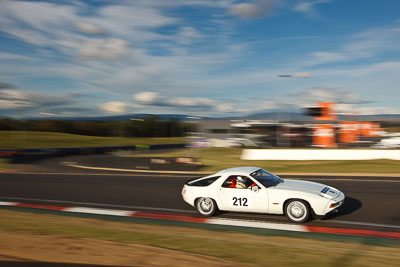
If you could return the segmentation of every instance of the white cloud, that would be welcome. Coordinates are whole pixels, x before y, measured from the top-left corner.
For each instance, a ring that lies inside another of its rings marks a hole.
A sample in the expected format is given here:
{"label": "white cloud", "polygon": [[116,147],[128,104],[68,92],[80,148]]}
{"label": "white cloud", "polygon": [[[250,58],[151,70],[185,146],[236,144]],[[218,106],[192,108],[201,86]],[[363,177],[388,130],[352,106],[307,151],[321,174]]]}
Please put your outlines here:
{"label": "white cloud", "polygon": [[188,26],[184,26],[180,31],[177,37],[177,41],[182,44],[187,45],[191,44],[197,40],[204,38],[205,36],[199,32],[196,28]]}
{"label": "white cloud", "polygon": [[11,60],[16,61],[14,60],[23,61],[29,61],[36,60],[33,57],[25,56],[20,55],[12,53],[0,52],[0,59],[5,60]]}
{"label": "white cloud", "polygon": [[352,111],[355,112],[361,115],[368,115],[387,114],[400,114],[400,108],[381,107],[365,107],[363,108],[356,108],[356,109]]}
{"label": "white cloud", "polygon": [[80,49],[80,55],[85,58],[90,59],[113,59],[121,57],[129,53],[129,46],[127,42],[121,39],[115,38],[110,38],[108,39],[87,39]]}
{"label": "white cloud", "polygon": [[135,100],[142,104],[152,104],[156,102],[159,97],[159,94],[155,92],[141,92],[137,94],[136,94],[133,96],[134,100]]}
{"label": "white cloud", "polygon": [[66,5],[60,5],[44,2],[18,1],[8,1],[6,0],[2,2],[0,14],[2,15],[0,21],[6,24],[15,24],[11,21],[19,21],[24,23],[28,26],[42,31],[47,32],[66,24],[67,24],[76,19],[76,9],[74,6]]}
{"label": "white cloud", "polygon": [[81,21],[82,22],[78,22],[77,27],[79,30],[85,33],[93,34],[95,35],[99,35],[104,33],[101,27],[97,26],[97,25]]}
{"label": "white cloud", "polygon": [[389,61],[387,62],[383,62],[356,67],[339,68],[331,69],[333,68],[327,69],[320,69],[318,72],[322,75],[329,75],[349,77],[373,77],[377,75],[381,77],[384,75],[386,76],[391,75],[399,79],[398,73],[400,73],[400,62],[394,61]]}
{"label": "white cloud", "polygon": [[231,6],[230,11],[231,14],[237,15],[243,18],[254,18],[259,17],[262,15],[261,11],[257,5],[248,3],[239,3],[241,4],[236,4]]}
{"label": "white cloud", "polygon": [[58,5],[45,2],[10,1],[5,0],[0,3],[0,24],[2,24],[1,30],[26,42],[42,46],[54,44],[54,41],[60,38],[66,32],[69,25],[75,25],[74,21],[77,20],[76,7],[68,5]]}
{"label": "white cloud", "polygon": [[16,100],[8,100],[0,99],[0,110],[16,109],[27,108],[36,106],[35,104],[28,101]]}
{"label": "white cloud", "polygon": [[0,89],[0,109],[4,110],[11,109],[17,109],[39,107],[47,107],[60,105],[72,103],[76,95],[69,95],[53,96],[46,94],[36,93],[27,91],[8,89],[12,86],[8,85],[3,87],[0,86],[0,88],[6,88],[4,89]]}
{"label": "white cloud", "polygon": [[[378,28],[345,37],[347,41],[336,49],[317,49],[311,53],[302,53],[303,46],[294,47],[302,58],[293,63],[294,55],[283,46],[281,50],[289,55],[278,59],[273,50],[263,50],[253,43],[238,39],[234,27],[238,24],[226,12],[245,18],[268,16],[275,9],[279,9],[278,1],[196,0],[108,1],[98,6],[75,5],[68,1],[56,5],[48,2],[26,1],[4,1],[0,2],[0,30],[33,45],[29,51],[32,60],[21,63],[27,56],[0,52],[1,66],[0,79],[24,84],[42,77],[59,79],[66,84],[57,90],[90,90],[94,95],[97,91],[104,98],[111,97],[122,101],[136,92],[146,91],[141,97],[139,92],[136,101],[148,107],[162,107],[167,109],[200,110],[212,112],[230,112],[268,109],[275,103],[261,104],[261,100],[249,101],[249,95],[261,98],[266,95],[278,98],[303,88],[320,84],[325,88],[330,87],[358,88],[357,95],[363,95],[364,86],[354,86],[358,79],[353,79],[352,83],[344,82],[342,78],[366,77],[389,72],[394,76],[400,65],[395,61],[367,65],[362,63],[344,67],[340,63],[372,58],[379,62],[379,58],[373,56],[390,52],[397,52],[400,35],[398,27]],[[174,11],[184,6],[199,8],[207,7],[211,16],[200,24]],[[316,5],[327,1],[305,1],[303,6],[298,6],[302,13],[316,11]],[[275,76],[279,73],[290,73],[293,78],[315,78],[311,79],[280,79]],[[237,100],[214,99],[207,97],[210,93],[218,98],[224,94]],[[48,51],[48,55],[37,53],[39,49]],[[325,66],[317,65],[335,63],[335,67]],[[340,36],[330,47],[343,40]],[[203,97],[190,97],[195,93]],[[96,35],[102,35],[88,37],[88,33]],[[387,81],[393,83],[399,78]],[[124,105],[132,109],[131,104]],[[97,59],[92,61],[83,59]]]}
{"label": "white cloud", "polygon": [[313,6],[313,3],[311,2],[302,2],[298,4],[294,7],[294,10],[307,13],[311,11]]}
{"label": "white cloud", "polygon": [[[81,15],[82,11],[88,7],[70,4],[53,4],[45,2],[15,1],[5,1],[0,2],[0,17],[1,31],[36,46],[45,47],[50,47],[66,55],[74,57],[78,54],[87,58],[96,59],[113,59],[124,55],[130,46],[152,40],[171,39],[170,36],[159,34],[152,30],[158,27],[175,24],[179,21],[175,18],[163,15],[158,7],[146,6],[145,2],[139,2],[112,4],[108,4],[94,10],[90,16]],[[89,39],[84,35],[76,31],[77,29],[84,33],[88,33],[97,35],[107,33],[107,38],[95,40]]]}
{"label": "white cloud", "polygon": [[31,93],[27,92],[14,90],[8,89],[2,89],[4,90],[0,90],[0,99],[5,99],[12,100],[16,99],[23,100],[29,99]]}
{"label": "white cloud", "polygon": [[316,52],[312,53],[313,63],[314,64],[319,64],[330,63],[339,61],[343,61],[348,59],[348,56],[341,54],[343,53],[334,52],[330,52],[324,51],[322,52]]}
{"label": "white cloud", "polygon": [[125,103],[116,101],[110,101],[100,106],[100,109],[110,114],[122,114],[127,112],[127,106]]}
{"label": "white cloud", "polygon": [[381,54],[400,50],[397,45],[400,41],[400,27],[380,27],[367,30],[358,34],[353,35],[340,47],[334,51],[319,51],[311,53],[311,55],[307,55],[307,58],[312,58],[303,61],[303,66],[317,66],[315,65],[343,62],[348,62],[375,57]]}
{"label": "white cloud", "polygon": [[295,73],[293,76],[293,77],[298,78],[311,78],[312,76],[312,74],[308,72],[297,72],[299,73]]}
{"label": "white cloud", "polygon": [[319,15],[315,9],[315,6],[319,4],[328,3],[332,1],[333,0],[315,0],[313,1],[303,1],[297,4],[293,9],[296,11],[304,13],[310,16],[315,17]]}
{"label": "white cloud", "polygon": [[242,18],[255,18],[262,17],[266,16],[270,14],[275,5],[275,0],[260,0],[254,3],[244,3],[232,4],[229,8],[229,12],[234,15],[236,15]]}
{"label": "white cloud", "polygon": [[[130,5],[108,5],[101,8],[98,13],[98,21],[102,23],[98,24],[98,25],[104,28],[109,28],[114,30],[113,32],[129,31],[129,29],[140,28],[153,28],[176,24],[178,21],[178,19],[162,14],[159,8],[149,7],[139,2],[137,3],[133,3]],[[108,23],[108,26],[104,25]]]}
{"label": "white cloud", "polygon": [[332,88],[316,87],[314,88],[310,88],[298,94],[297,93],[297,98],[299,106],[305,107],[314,105],[315,103],[324,102],[329,102],[343,104],[362,104],[367,102],[361,99],[359,95],[350,91],[344,89],[338,88]]}
{"label": "white cloud", "polygon": [[144,110],[149,107],[152,110],[161,110],[165,112],[180,112],[188,114],[192,114],[213,115],[211,116],[228,114],[235,115],[241,114],[240,115],[263,111],[272,110],[282,106],[282,104],[275,101],[262,99],[263,98],[255,99],[219,99],[203,97],[188,97],[166,96],[153,92],[143,92],[133,95],[133,99],[141,105],[139,109]]}
{"label": "white cloud", "polygon": [[337,105],[336,106],[336,110],[339,114],[348,115],[350,114],[355,115],[372,115],[391,114],[400,114],[400,108],[382,107],[377,106],[375,107],[357,107],[356,105],[350,104],[339,104]]}
{"label": "white cloud", "polygon": [[209,98],[201,97],[172,97],[162,96],[155,92],[141,92],[133,95],[133,99],[140,104],[147,106],[162,107],[169,108],[178,109],[182,111],[200,111],[208,113],[216,112],[219,113],[226,113],[238,111],[233,108],[233,101],[223,100],[217,100]]}

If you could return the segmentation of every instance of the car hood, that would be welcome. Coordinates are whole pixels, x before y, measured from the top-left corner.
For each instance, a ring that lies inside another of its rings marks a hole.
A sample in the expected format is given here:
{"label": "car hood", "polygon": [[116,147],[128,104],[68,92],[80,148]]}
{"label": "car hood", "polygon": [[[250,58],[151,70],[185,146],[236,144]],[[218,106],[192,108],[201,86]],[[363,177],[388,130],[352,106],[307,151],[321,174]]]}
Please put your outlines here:
{"label": "car hood", "polygon": [[314,182],[297,180],[291,180],[285,179],[283,183],[278,184],[275,188],[277,189],[286,190],[290,190],[294,191],[305,192],[322,196],[329,199],[332,199],[340,195],[340,191],[336,189],[323,184]]}

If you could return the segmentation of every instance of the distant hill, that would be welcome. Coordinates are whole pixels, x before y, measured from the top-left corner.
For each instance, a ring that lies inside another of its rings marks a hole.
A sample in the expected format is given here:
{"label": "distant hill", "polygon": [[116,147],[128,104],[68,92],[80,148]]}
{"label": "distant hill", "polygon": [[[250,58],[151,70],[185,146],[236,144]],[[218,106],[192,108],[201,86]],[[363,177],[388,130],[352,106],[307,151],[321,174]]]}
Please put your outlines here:
{"label": "distant hill", "polygon": [[281,112],[278,111],[274,112],[258,113],[247,115],[249,116],[243,116],[236,118],[239,119],[260,120],[284,121],[308,121],[312,120],[312,117],[303,115],[302,113],[288,112]]}
{"label": "distant hill", "polygon": [[[309,121],[313,121],[313,118],[311,116],[307,116],[301,113],[291,112],[269,112],[267,113],[259,113],[253,114],[246,116],[236,117],[232,117],[232,119],[237,119],[260,120],[267,120],[282,121],[286,122],[291,121],[302,122]],[[400,114],[379,114],[375,115],[358,115],[348,116],[340,115],[338,119],[342,121],[389,121],[396,120],[400,121]]]}
{"label": "distant hill", "polygon": [[[400,121],[400,114],[383,114],[379,115],[368,115],[358,116],[361,117],[357,120],[366,121],[381,121],[396,120]],[[357,119],[357,116],[356,117]]]}
{"label": "distant hill", "polygon": [[159,120],[166,121],[172,119],[176,119],[182,121],[187,121],[203,119],[211,119],[206,117],[196,117],[187,115],[179,114],[130,114],[126,115],[111,116],[91,117],[45,117],[47,118],[42,117],[26,118],[32,120],[55,120],[78,121],[125,121],[133,119],[142,119],[147,118],[153,116],[157,117]]}

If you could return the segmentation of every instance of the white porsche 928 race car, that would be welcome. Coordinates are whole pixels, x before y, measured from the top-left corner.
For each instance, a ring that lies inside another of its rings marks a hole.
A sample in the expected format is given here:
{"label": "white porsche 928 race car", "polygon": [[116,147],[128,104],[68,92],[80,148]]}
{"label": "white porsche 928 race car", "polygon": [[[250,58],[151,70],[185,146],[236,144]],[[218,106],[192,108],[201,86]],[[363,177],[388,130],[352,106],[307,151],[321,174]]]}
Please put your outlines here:
{"label": "white porsche 928 race car", "polygon": [[341,191],[326,185],[309,181],[291,180],[283,179],[269,172],[257,167],[241,167],[222,170],[212,175],[191,180],[186,183],[182,190],[182,194],[184,201],[196,208],[201,215],[207,216],[211,216],[218,210],[225,211],[267,213],[272,214],[285,214],[290,221],[300,223],[307,221],[311,215],[318,217],[322,217],[335,210],[344,203],[345,196]]}

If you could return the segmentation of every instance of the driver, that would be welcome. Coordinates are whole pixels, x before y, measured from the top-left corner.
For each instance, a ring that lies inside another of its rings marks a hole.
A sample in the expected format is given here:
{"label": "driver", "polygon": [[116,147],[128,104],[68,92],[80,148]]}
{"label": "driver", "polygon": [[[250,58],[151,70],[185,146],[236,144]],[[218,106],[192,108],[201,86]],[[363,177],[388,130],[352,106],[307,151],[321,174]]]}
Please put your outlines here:
{"label": "driver", "polygon": [[240,176],[239,175],[236,179],[236,188],[247,188],[246,183],[247,183],[246,179]]}
{"label": "driver", "polygon": [[253,182],[250,186],[246,186],[250,183],[249,182],[248,178],[239,176],[237,176],[236,181],[236,188],[251,188],[257,184]]}

